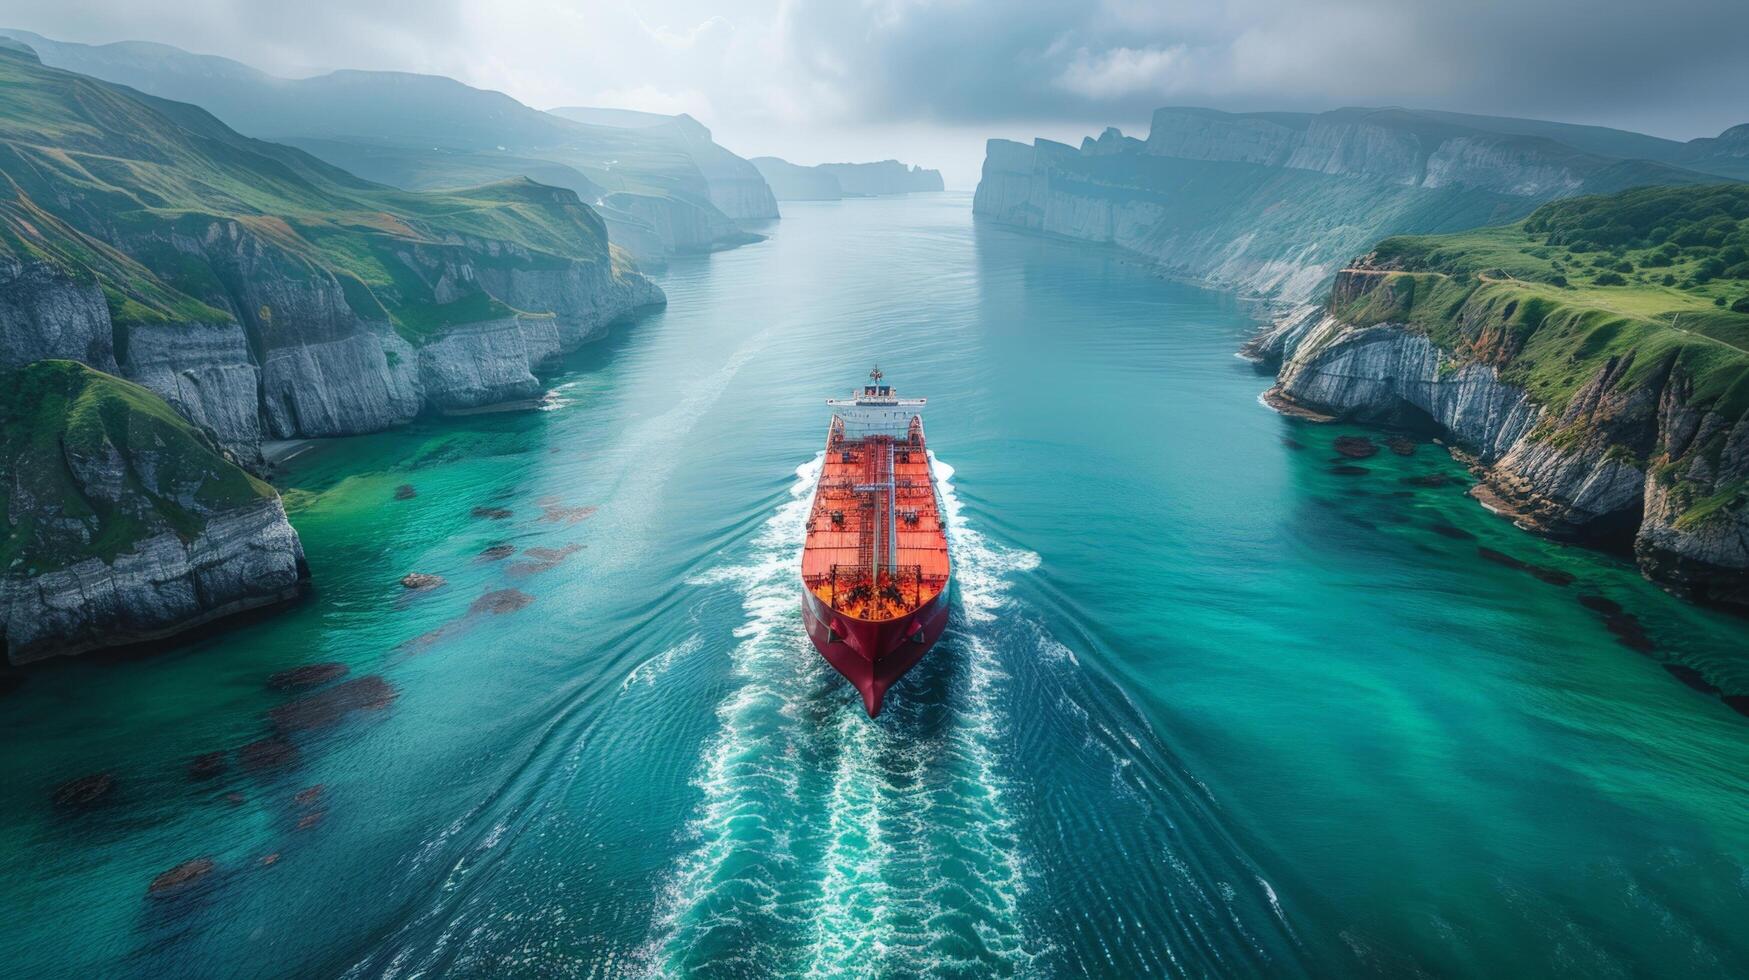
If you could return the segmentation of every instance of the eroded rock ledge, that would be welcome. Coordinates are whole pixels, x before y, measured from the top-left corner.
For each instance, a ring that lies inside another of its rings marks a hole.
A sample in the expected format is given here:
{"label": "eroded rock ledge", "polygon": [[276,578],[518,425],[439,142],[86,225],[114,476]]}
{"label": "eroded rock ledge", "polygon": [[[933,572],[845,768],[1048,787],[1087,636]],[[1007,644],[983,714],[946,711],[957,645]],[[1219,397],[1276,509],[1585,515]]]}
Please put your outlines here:
{"label": "eroded rock ledge", "polygon": [[1651,382],[1617,384],[1633,364],[1633,353],[1611,358],[1556,412],[1502,376],[1516,353],[1482,306],[1458,312],[1465,349],[1444,348],[1407,322],[1352,323],[1338,314],[1373,290],[1393,288],[1391,277],[1363,262],[1338,274],[1328,305],[1300,307],[1279,318],[1249,343],[1243,353],[1280,368],[1264,400],[1284,411],[1367,422],[1431,423],[1472,454],[1480,481],[1474,496],[1529,530],[1569,540],[1630,549],[1646,576],[1697,600],[1749,613],[1749,512],[1726,505],[1708,506],[1709,499],[1749,480],[1749,426],[1692,403],[1693,383],[1679,359],[1653,373]]}

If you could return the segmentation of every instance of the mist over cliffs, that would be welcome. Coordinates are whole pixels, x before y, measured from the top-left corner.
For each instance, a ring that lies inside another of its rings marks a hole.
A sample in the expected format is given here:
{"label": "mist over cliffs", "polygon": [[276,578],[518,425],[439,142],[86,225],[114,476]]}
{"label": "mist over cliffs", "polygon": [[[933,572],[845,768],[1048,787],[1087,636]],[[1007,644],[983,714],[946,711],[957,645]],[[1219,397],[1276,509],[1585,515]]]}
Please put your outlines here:
{"label": "mist over cliffs", "polygon": [[[1041,139],[1029,144],[990,140],[973,208],[980,219],[1127,249],[1152,259],[1171,272],[1271,299],[1302,301],[1314,298],[1347,260],[1390,234],[1445,232],[1517,220],[1546,200],[1653,184],[1699,183],[1729,177],[1653,160],[1623,158],[1596,152],[1611,143],[1642,149],[1651,138],[1578,126],[1588,150],[1551,138],[1569,128],[1521,120],[1508,129],[1482,129],[1488,118],[1393,109],[1344,109],[1320,114],[1276,113],[1234,114],[1201,109],[1166,108],[1155,111],[1148,139],[1134,139],[1112,128],[1076,147]],[[1730,154],[1696,147],[1684,158],[1728,172],[1737,166]]]}

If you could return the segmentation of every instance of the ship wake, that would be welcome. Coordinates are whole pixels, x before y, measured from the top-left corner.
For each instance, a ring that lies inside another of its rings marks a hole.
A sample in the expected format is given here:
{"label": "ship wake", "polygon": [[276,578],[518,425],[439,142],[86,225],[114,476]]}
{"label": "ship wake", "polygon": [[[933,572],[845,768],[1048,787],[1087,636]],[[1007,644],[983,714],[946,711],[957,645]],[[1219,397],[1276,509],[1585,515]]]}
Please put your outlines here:
{"label": "ship wake", "polygon": [[800,466],[789,496],[755,537],[750,560],[698,577],[699,587],[730,585],[739,591],[745,615],[730,656],[733,687],[717,708],[718,728],[705,747],[694,782],[701,795],[688,824],[686,848],[663,887],[643,961],[649,974],[771,972],[826,976],[879,973],[1024,972],[1043,952],[1022,908],[1029,878],[1016,821],[1021,790],[1003,764],[1009,734],[1001,652],[983,634],[1006,599],[1005,577],[1037,567],[1037,556],[994,546],[965,524],[951,484],[952,468],[937,461],[936,467],[961,599],[941,644],[889,697],[887,712],[875,723],[863,716],[855,694],[814,652],[802,627],[795,577],[808,501],[821,464]]}

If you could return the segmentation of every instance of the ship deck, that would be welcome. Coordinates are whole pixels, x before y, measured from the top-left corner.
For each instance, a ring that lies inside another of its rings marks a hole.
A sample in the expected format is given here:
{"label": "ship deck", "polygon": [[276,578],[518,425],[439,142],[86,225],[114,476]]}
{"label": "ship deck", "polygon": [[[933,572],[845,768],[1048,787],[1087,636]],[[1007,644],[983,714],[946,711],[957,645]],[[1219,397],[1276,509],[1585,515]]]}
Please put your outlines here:
{"label": "ship deck", "polygon": [[[834,436],[829,444],[808,522],[802,565],[803,584],[832,608],[856,620],[879,621],[899,618],[935,598],[948,584],[950,565],[946,538],[931,477],[930,467],[920,432],[911,440],[879,436],[853,441]],[[887,459],[892,459],[893,517],[890,527],[885,493],[855,489],[885,482]],[[897,544],[889,558],[887,540]]]}

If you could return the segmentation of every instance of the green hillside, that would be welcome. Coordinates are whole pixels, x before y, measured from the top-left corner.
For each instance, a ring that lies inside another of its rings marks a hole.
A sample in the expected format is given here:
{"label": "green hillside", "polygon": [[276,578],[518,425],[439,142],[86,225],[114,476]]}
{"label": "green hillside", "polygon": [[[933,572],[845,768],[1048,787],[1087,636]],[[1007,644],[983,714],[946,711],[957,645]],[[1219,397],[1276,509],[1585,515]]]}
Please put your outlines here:
{"label": "green hillside", "polygon": [[0,495],[0,568],[11,574],[39,574],[94,556],[109,562],[144,538],[173,530],[187,540],[200,532],[211,514],[275,497],[274,490],[227,460],[212,442],[149,390],[75,362],[46,360],[0,375],[0,481],[9,491]]}
{"label": "green hillside", "polygon": [[[35,48],[45,63],[169,99],[200,106],[240,133],[301,147],[320,158],[375,181],[415,191],[446,190],[522,176],[573,190],[609,216],[625,245],[638,246],[651,233],[639,205],[672,208],[683,221],[699,221],[719,244],[743,238],[713,203],[710,177],[673,136],[670,117],[656,117],[666,125],[627,127],[623,118],[609,114],[610,122],[577,121],[527,106],[502,93],[477,89],[450,78],[401,72],[344,70],[302,79],[278,78],[226,58],[193,54],[167,45],[132,42],[89,45],[57,41],[24,31],[0,29],[0,36]],[[720,147],[710,148],[751,170]],[[615,199],[621,193],[643,200],[630,202]]]}
{"label": "green hillside", "polygon": [[1391,238],[1376,246],[1368,273],[1388,277],[1383,287],[1358,293],[1339,312],[1354,323],[1406,322],[1425,330],[1444,347],[1499,364],[1507,378],[1526,386],[1541,402],[1559,408],[1612,357],[1632,354],[1631,369],[1616,383],[1629,386],[1663,376],[1678,365],[1693,382],[1692,404],[1710,407],[1734,421],[1749,410],[1749,185],[1709,185],[1647,188],[1549,203],[1516,224],[1448,235]]}
{"label": "green hillside", "polygon": [[42,65],[28,52],[0,48],[0,253],[54,261],[75,277],[96,276],[119,323],[227,317],[230,291],[225,272],[204,256],[213,236],[233,221],[267,252],[249,259],[290,280],[333,274],[342,284],[348,304],[363,318],[387,318],[412,339],[437,328],[504,315],[511,311],[470,280],[438,285],[431,270],[408,258],[411,250],[492,242],[499,247],[473,249],[471,262],[515,268],[549,268],[575,262],[612,262],[603,222],[571,192],[520,179],[452,193],[412,193],[367,183],[295,149],[242,137],[203,111]]}

